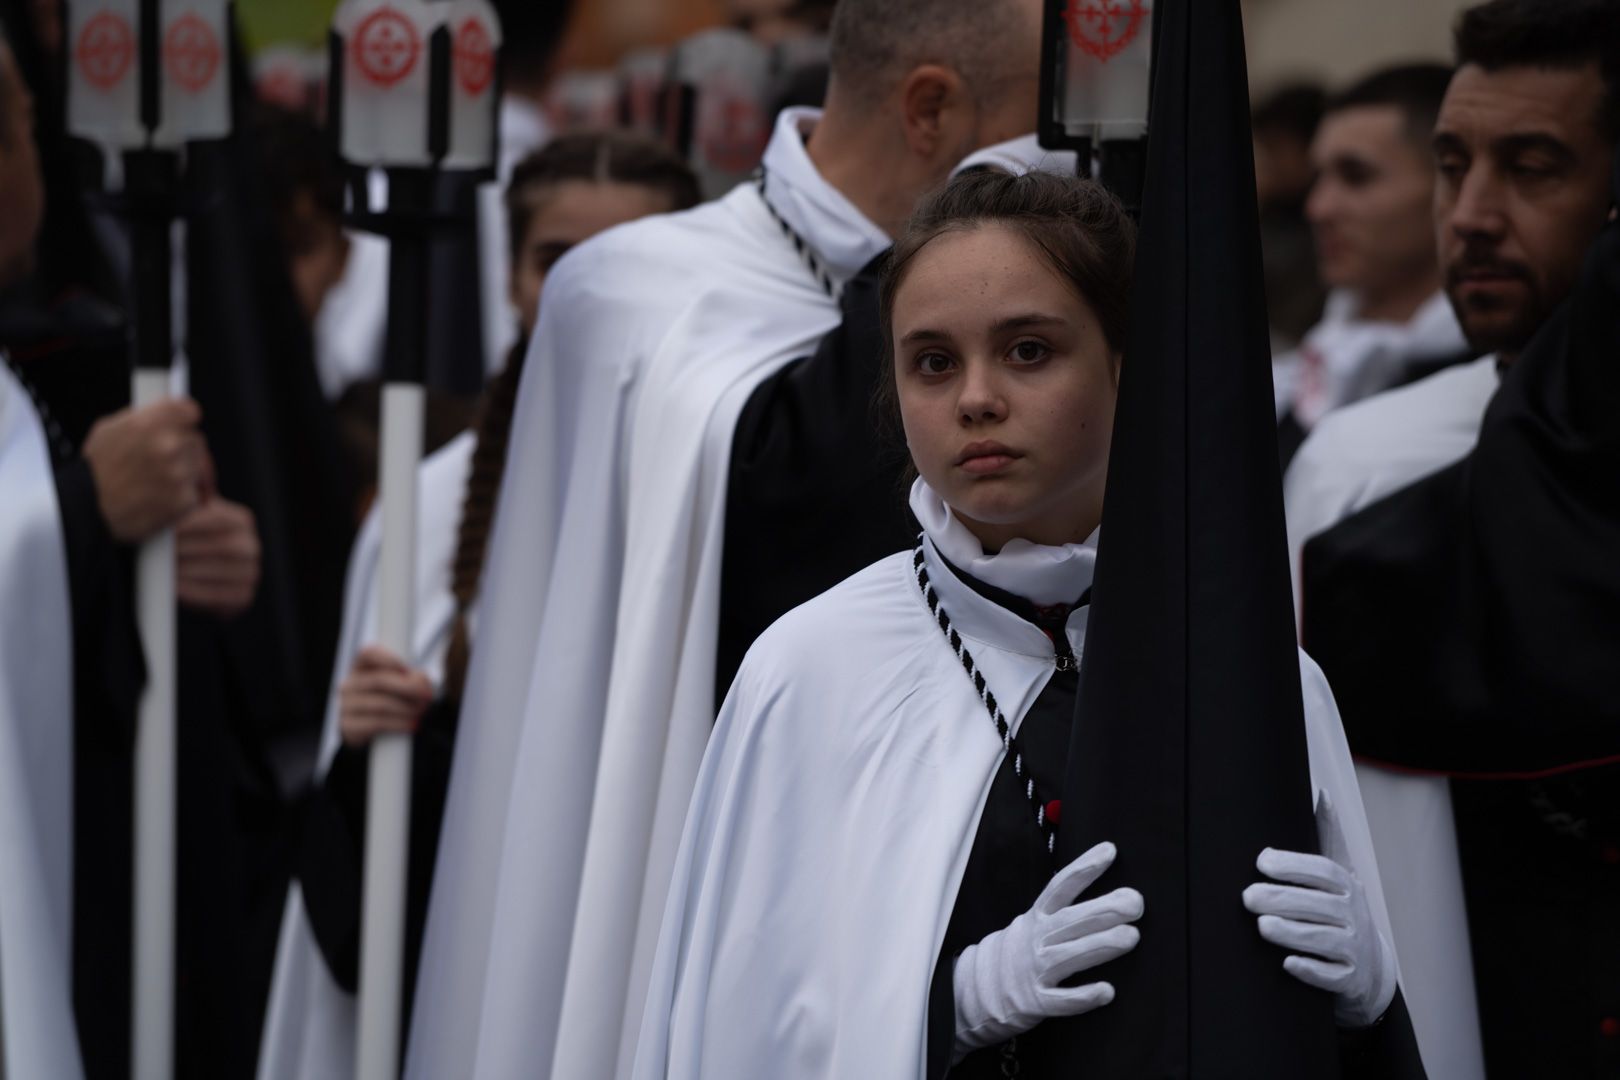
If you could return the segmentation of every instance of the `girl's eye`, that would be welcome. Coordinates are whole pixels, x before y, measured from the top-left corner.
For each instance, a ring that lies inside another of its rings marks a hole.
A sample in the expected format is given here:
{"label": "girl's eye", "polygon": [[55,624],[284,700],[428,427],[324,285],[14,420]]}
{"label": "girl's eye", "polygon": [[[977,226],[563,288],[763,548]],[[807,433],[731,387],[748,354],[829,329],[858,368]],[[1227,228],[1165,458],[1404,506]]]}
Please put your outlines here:
{"label": "girl's eye", "polygon": [[1022,363],[1034,363],[1044,359],[1048,356],[1050,351],[1044,344],[1031,340],[1019,342],[1012,347],[1011,358]]}
{"label": "girl's eye", "polygon": [[925,375],[941,375],[949,372],[952,366],[950,359],[942,354],[936,353],[926,353],[919,356],[916,360],[916,367],[919,372]]}

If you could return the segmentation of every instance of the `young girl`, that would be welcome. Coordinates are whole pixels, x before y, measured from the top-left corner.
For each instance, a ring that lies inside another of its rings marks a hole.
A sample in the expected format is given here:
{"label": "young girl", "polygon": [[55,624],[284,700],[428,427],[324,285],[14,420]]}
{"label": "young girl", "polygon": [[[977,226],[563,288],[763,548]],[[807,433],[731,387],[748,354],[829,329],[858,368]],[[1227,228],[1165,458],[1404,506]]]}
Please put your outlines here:
{"label": "young girl", "polygon": [[308,806],[297,883],[283,927],[260,1070],[264,1076],[322,1075],[351,1068],[359,945],[368,744],[377,734],[413,732],[412,823],[408,913],[407,986],[413,979],[442,815],[485,550],[505,464],[507,441],[529,334],[534,328],[546,273],[569,248],[614,225],[650,214],[686,209],[699,200],[695,178],[683,162],[664,147],[641,138],[603,133],[562,136],[518,164],[507,189],[512,297],[523,330],[502,371],[487,388],[476,430],[465,432],[423,462],[420,471],[414,642],[410,661],[366,641],[375,631],[380,526],[373,512],[355,542],[348,574],[343,625],[322,747],[322,775]]}
{"label": "young girl", "polygon": [[[1049,855],[1047,821],[1058,818],[1085,629],[1129,300],[1134,229],[1116,201],[1087,180],[986,172],[960,177],[922,207],[894,251],[884,284],[885,335],[892,348],[892,391],[917,476],[909,501],[925,533],[916,550],[882,560],[779,620],[750,650],[724,707],[694,796],[665,918],[635,1070],[636,1077],[1048,1076],[1064,1063],[1053,1019],[1102,1008],[1114,998],[1104,965],[1134,948],[1153,897],[1099,883],[1116,853],[1104,842],[1063,867]],[[1331,810],[1318,817],[1325,856],[1256,851],[1261,880],[1230,901],[1258,915],[1257,932],[1290,952],[1277,958],[1292,975],[1332,992],[1342,1027],[1372,1024],[1392,1000],[1397,980],[1354,777],[1329,692],[1314,664],[1301,660],[1313,786]]]}

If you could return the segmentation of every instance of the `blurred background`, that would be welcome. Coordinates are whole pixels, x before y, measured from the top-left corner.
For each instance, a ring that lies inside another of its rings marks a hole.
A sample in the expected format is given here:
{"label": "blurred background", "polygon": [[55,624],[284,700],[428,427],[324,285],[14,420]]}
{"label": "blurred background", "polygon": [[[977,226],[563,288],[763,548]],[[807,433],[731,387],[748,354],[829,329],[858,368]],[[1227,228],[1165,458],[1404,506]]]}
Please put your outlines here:
{"label": "blurred background", "polygon": [[[1243,0],[1252,84],[1258,94],[1283,81],[1305,77],[1334,84],[1391,60],[1424,59],[1447,60],[1449,26],[1465,0],[1288,0]],[[668,46],[697,30],[798,6],[788,0],[585,0],[575,3],[566,39],[557,61],[557,71],[609,69],[638,48]],[[320,52],[327,21],[338,0],[239,0],[240,16],[248,50],[260,64],[277,50]]]}

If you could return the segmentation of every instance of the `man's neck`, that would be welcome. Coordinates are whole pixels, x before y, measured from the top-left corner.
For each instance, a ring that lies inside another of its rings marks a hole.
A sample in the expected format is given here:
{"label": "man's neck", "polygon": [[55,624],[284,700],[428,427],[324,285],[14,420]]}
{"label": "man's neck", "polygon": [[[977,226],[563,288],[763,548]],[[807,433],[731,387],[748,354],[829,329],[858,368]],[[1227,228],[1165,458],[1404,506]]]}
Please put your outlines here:
{"label": "man's neck", "polygon": [[820,176],[854,205],[866,217],[891,237],[898,235],[911,211],[913,200],[894,179],[899,169],[892,167],[893,145],[891,140],[873,138],[868,125],[855,125],[829,110],[813,128],[806,143],[807,154]]}
{"label": "man's neck", "polygon": [[1364,321],[1403,324],[1409,323],[1427,301],[1439,290],[1438,275],[1431,271],[1427,271],[1379,292],[1365,292],[1361,294],[1357,317]]}

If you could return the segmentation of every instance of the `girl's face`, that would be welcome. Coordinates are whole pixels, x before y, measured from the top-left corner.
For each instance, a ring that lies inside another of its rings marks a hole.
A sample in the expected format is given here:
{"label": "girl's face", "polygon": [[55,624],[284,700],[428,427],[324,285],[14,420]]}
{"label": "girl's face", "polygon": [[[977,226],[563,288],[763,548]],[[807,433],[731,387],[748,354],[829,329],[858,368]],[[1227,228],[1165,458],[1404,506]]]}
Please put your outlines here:
{"label": "girl's face", "polygon": [[546,276],[552,266],[568,249],[608,228],[647,215],[669,211],[668,199],[658,190],[639,184],[567,179],[548,186],[543,201],[531,217],[523,243],[511,267],[511,301],[517,309],[525,336],[532,333],[537,320],[540,297]]}
{"label": "girl's face", "polygon": [[919,473],[990,552],[1016,537],[1049,546],[1086,539],[1100,521],[1120,358],[1109,347],[1092,308],[1018,233],[994,224],[943,234],[926,245],[911,261],[892,302],[892,325],[896,386],[908,448]]}

